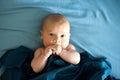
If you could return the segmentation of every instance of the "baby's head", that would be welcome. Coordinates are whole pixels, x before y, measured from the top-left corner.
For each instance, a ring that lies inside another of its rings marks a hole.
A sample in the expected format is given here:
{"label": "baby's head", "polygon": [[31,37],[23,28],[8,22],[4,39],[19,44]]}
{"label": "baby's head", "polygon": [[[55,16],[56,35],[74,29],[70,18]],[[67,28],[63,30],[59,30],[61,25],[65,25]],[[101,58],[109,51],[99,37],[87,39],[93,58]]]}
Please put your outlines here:
{"label": "baby's head", "polygon": [[66,48],[68,46],[70,37],[70,25],[68,20],[67,19],[67,18],[60,14],[51,14],[47,16],[44,20],[42,25],[41,36],[42,39],[45,47],[52,45],[55,45],[53,44],[58,45],[59,45],[63,48]]}

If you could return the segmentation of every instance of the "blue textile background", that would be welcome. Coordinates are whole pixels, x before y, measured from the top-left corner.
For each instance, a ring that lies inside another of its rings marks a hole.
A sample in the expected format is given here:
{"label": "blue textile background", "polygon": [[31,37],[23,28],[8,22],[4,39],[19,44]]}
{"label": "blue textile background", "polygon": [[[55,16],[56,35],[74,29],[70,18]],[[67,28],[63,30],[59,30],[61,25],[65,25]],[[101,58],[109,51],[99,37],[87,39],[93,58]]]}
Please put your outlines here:
{"label": "blue textile background", "polygon": [[119,60],[120,62],[120,44],[119,46],[120,40],[120,35],[119,37],[120,31],[120,26],[119,28],[120,22],[120,4],[119,6],[120,2],[119,0],[56,0],[58,1],[53,0],[47,1],[49,0],[0,0],[0,58],[7,50],[15,48],[21,45],[27,46],[28,47],[34,50],[40,46],[41,40],[39,40],[40,35],[39,30],[40,30],[41,20],[47,15],[51,13],[60,13],[66,16],[69,20],[71,24],[71,43],[73,43],[76,47],[79,52],[81,48],[87,51],[96,57],[100,57],[102,56],[107,57],[107,59],[112,65],[112,71],[111,75],[115,76],[116,78],[120,78],[120,70],[119,72],[120,65]]}

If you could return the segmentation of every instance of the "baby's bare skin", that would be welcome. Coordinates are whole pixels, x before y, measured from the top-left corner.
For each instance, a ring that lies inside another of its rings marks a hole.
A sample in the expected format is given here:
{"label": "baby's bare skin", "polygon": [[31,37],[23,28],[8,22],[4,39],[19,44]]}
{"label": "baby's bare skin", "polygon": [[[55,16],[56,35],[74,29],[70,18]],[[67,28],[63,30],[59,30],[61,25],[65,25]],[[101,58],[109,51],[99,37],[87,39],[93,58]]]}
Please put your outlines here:
{"label": "baby's bare skin", "polygon": [[55,55],[58,56],[65,61],[72,64],[78,64],[80,61],[80,54],[78,53],[73,45],[69,43],[70,37],[70,25],[68,21],[63,15],[57,14],[52,14],[48,16],[46,17],[48,18],[45,18],[41,32],[41,38],[43,41],[44,46],[43,48],[39,48],[35,51],[34,56],[33,60],[32,58],[31,66],[33,70],[33,71],[37,73],[42,71],[46,65],[48,59],[51,55]]}

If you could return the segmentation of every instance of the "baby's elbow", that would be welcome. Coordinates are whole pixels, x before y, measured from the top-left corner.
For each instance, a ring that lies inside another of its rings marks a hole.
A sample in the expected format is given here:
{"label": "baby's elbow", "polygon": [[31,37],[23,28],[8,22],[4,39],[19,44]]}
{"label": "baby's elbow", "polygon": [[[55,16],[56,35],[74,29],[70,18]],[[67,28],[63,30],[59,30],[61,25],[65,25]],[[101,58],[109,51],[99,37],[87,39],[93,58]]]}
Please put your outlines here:
{"label": "baby's elbow", "polygon": [[72,63],[76,65],[80,63],[81,57],[80,59],[80,54],[78,52],[78,54],[74,61],[76,62]]}
{"label": "baby's elbow", "polygon": [[33,72],[38,73],[40,72],[39,68],[38,68],[33,64],[35,63],[31,63],[31,67],[33,71]]}
{"label": "baby's elbow", "polygon": [[76,62],[76,64],[79,64],[80,62],[80,57]]}

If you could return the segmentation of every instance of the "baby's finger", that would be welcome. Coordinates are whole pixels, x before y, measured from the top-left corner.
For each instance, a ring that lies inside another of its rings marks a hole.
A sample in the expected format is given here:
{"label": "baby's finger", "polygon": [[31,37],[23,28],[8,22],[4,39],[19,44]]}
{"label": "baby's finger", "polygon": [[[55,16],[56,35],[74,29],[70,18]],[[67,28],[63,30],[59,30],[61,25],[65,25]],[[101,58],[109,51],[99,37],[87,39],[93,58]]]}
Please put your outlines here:
{"label": "baby's finger", "polygon": [[52,54],[55,54],[56,52],[55,48],[52,49]]}

